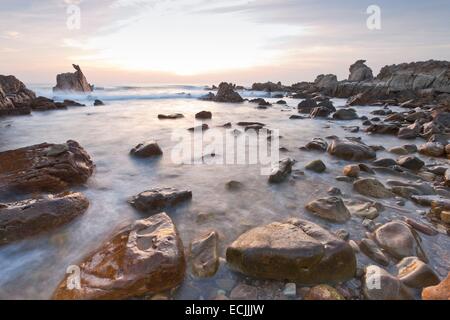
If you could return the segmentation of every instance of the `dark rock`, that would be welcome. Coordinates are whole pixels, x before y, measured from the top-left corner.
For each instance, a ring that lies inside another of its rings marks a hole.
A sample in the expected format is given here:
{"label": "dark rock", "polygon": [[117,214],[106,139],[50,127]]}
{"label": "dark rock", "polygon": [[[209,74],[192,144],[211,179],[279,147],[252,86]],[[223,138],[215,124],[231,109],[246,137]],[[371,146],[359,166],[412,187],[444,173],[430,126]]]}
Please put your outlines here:
{"label": "dark rock", "polygon": [[330,154],[342,159],[355,161],[368,160],[372,159],[376,157],[376,153],[368,146],[361,142],[355,140],[343,139],[334,139],[330,146],[329,146],[327,150]]}
{"label": "dark rock", "polygon": [[424,162],[418,158],[413,156],[403,156],[399,158],[398,157],[397,164],[403,167],[411,170],[416,171],[420,170],[424,165]]}
{"label": "dark rock", "polygon": [[65,91],[88,92],[93,92],[93,87],[87,82],[86,78],[78,65],[73,64],[73,66],[76,71],[73,73],[65,73],[57,75],[57,83],[53,90],[54,91]]}
{"label": "dark rock", "polygon": [[272,183],[279,183],[283,182],[286,178],[288,178],[290,174],[292,171],[292,167],[295,161],[289,158],[285,159],[281,160],[278,165],[273,168],[271,173],[269,177],[269,182]]}
{"label": "dark rock", "polygon": [[310,202],[306,205],[306,209],[310,211],[315,215],[321,218],[334,222],[343,223],[350,219],[351,215],[341,198],[337,197],[329,197],[325,198],[321,198]]}
{"label": "dark rock", "polygon": [[303,113],[310,114],[313,109],[317,107],[317,103],[313,100],[309,98],[307,98],[298,104],[298,111],[299,113]]}
{"label": "dark rock", "polygon": [[154,141],[149,141],[147,142],[141,143],[136,146],[132,149],[131,148],[130,154],[134,156],[144,158],[163,155],[163,153],[161,149],[158,144]]}
{"label": "dark rock", "polygon": [[220,84],[218,88],[218,92],[217,93],[213,99],[213,101],[218,102],[239,103],[244,101],[242,97],[238,93],[234,91],[234,86],[231,84],[224,82],[220,83]]}
{"label": "dark rock", "polygon": [[105,105],[104,102],[98,99],[95,99],[94,104],[94,106],[101,106]]}
{"label": "dark rock", "polygon": [[208,130],[209,128],[210,127],[206,124],[202,124],[202,125],[194,127],[188,128],[188,131],[196,132]]}
{"label": "dark rock", "polygon": [[212,117],[212,113],[208,111],[203,111],[196,113],[195,116],[196,119],[211,119]]}
{"label": "dark rock", "polygon": [[144,191],[135,196],[131,197],[128,202],[134,207],[140,211],[149,212],[165,209],[176,206],[180,203],[190,200],[192,197],[192,192],[188,190],[180,190],[173,188],[167,187],[162,188],[156,188]]}
{"label": "dark rock", "polygon": [[308,150],[314,150],[321,151],[325,152],[327,150],[328,146],[328,144],[324,139],[320,138],[314,138],[314,139],[306,144],[305,148]]}
{"label": "dark rock", "polygon": [[326,170],[326,166],[319,158],[318,160],[314,160],[305,165],[305,169],[319,173],[325,172],[324,171]]}
{"label": "dark rock", "polygon": [[183,116],[185,115],[178,113],[174,113],[176,114],[170,114],[166,115],[164,114],[160,114],[158,115],[158,119],[164,120],[165,119],[177,119],[185,117]]}
{"label": "dark rock", "polygon": [[355,110],[351,108],[347,109],[340,109],[336,111],[333,115],[333,118],[337,120],[351,120],[358,119],[358,116]]}

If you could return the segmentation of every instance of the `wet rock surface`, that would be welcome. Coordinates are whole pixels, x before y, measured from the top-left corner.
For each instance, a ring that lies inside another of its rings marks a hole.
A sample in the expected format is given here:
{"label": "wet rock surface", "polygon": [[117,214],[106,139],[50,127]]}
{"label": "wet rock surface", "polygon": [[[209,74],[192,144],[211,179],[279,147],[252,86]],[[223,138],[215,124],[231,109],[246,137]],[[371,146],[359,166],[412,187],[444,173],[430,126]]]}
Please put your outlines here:
{"label": "wet rock surface", "polygon": [[155,141],[146,141],[148,142],[141,143],[132,149],[131,148],[130,154],[136,157],[145,158],[157,156],[159,156],[163,154],[163,152],[159,146]]}
{"label": "wet rock surface", "polygon": [[134,207],[140,211],[149,212],[154,212],[162,209],[166,209],[174,206],[183,202],[190,200],[192,197],[192,192],[188,190],[179,190],[175,188],[167,187],[162,188],[156,188],[144,191],[135,196],[131,197],[128,202]]}
{"label": "wet rock surface", "polygon": [[315,200],[311,202],[306,205],[306,209],[310,211],[315,215],[321,218],[335,222],[342,223],[350,219],[351,216],[349,211],[345,205],[342,199],[338,197],[329,197]]}

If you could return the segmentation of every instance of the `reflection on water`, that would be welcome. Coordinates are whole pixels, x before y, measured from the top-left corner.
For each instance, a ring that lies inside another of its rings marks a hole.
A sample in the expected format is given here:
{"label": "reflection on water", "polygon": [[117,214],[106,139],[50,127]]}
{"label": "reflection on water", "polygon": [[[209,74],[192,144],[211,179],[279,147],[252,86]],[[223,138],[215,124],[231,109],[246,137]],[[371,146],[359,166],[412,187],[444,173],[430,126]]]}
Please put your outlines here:
{"label": "reflection on water", "polygon": [[[400,140],[387,136],[368,136],[363,133],[348,133],[340,125],[361,125],[360,121],[288,120],[293,111],[282,111],[287,108],[275,104],[267,110],[257,110],[254,104],[246,103],[235,105],[198,101],[194,99],[157,99],[143,100],[112,101],[102,107],[80,107],[62,111],[35,113],[31,116],[0,119],[0,151],[26,146],[43,142],[60,143],[70,139],[78,141],[92,157],[96,165],[96,171],[86,185],[77,189],[85,193],[90,200],[91,206],[84,215],[62,228],[34,238],[0,247],[0,298],[32,298],[47,299],[63,276],[68,265],[75,263],[104,240],[120,225],[145,216],[135,211],[126,201],[128,197],[149,188],[167,186],[192,189],[193,201],[167,212],[175,221],[186,248],[192,238],[212,229],[219,231],[221,256],[223,257],[226,245],[251,227],[290,217],[303,217],[334,230],[345,227],[355,240],[360,239],[365,231],[359,219],[353,218],[343,226],[322,221],[305,212],[304,207],[307,201],[325,195],[329,187],[336,186],[352,198],[351,185],[334,180],[347,162],[319,153],[298,150],[314,137],[337,136],[362,136],[365,142],[390,147],[403,144]],[[229,122],[247,121],[265,122],[269,128],[279,129],[281,135],[280,146],[288,149],[279,156],[289,156],[299,161],[294,168],[301,169],[310,160],[321,158],[329,168],[322,174],[308,173],[281,185],[268,185],[266,176],[262,176],[257,165],[205,165],[174,164],[169,154],[177,142],[170,139],[173,129],[188,128],[194,126],[194,113],[207,109],[213,113],[213,119],[207,122],[211,128]],[[175,294],[176,298],[213,298],[219,289],[229,291],[240,277],[223,266],[212,279],[198,280],[188,275],[184,284]],[[433,266],[442,277],[449,268],[450,239],[442,235],[431,238],[422,234],[424,245]],[[129,158],[129,150],[139,142],[156,139],[164,152],[163,158],[155,160]],[[408,201],[402,212],[387,208],[376,221],[382,222],[405,215],[420,218],[415,210],[421,209]],[[227,191],[224,186],[230,179],[244,183],[244,189],[233,192]],[[185,118],[174,120],[157,120],[158,113],[183,113]],[[358,110],[361,116],[377,108],[365,107]],[[298,104],[298,100],[285,99],[292,108]],[[362,264],[370,263],[364,256],[358,256]],[[345,101],[336,99],[334,104],[341,107]],[[378,174],[378,178],[383,181],[391,177]],[[378,157],[393,156],[383,152],[378,152]]]}

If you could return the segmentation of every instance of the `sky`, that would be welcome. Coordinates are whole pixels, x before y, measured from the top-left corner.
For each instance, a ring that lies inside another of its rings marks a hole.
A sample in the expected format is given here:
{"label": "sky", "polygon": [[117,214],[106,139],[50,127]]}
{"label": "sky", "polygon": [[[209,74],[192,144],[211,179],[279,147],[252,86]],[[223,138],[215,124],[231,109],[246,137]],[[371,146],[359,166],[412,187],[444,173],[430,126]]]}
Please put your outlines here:
{"label": "sky", "polygon": [[[280,81],[286,84],[314,80],[317,75],[324,73],[335,73],[340,80],[347,78],[349,65],[359,59],[365,59],[376,75],[383,65],[433,59],[450,61],[450,0],[412,0],[408,1],[390,0],[131,0],[0,0],[0,74],[14,74],[27,84],[54,83],[57,73],[73,71],[71,63],[79,64],[90,82],[99,85],[151,83],[210,84],[226,81],[247,85],[255,82]],[[373,16],[366,11],[371,4],[380,8],[380,29],[367,28],[367,20]]]}

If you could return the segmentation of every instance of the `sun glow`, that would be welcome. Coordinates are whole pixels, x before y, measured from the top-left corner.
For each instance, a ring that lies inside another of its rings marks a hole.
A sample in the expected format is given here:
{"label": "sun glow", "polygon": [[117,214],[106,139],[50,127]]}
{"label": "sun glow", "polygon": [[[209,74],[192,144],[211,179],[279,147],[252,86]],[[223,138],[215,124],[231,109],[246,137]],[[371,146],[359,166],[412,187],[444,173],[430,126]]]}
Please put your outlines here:
{"label": "sun glow", "polygon": [[238,13],[201,13],[187,10],[174,10],[163,4],[148,8],[135,20],[119,30],[112,33],[100,36],[94,36],[81,43],[74,39],[65,39],[65,45],[84,49],[90,53],[70,58],[85,64],[106,65],[127,70],[152,71],[168,72],[180,75],[190,75],[245,68],[266,65],[280,57],[282,51],[273,44],[278,39],[302,34],[306,31],[299,27],[286,26],[278,24],[263,24],[250,21]]}

